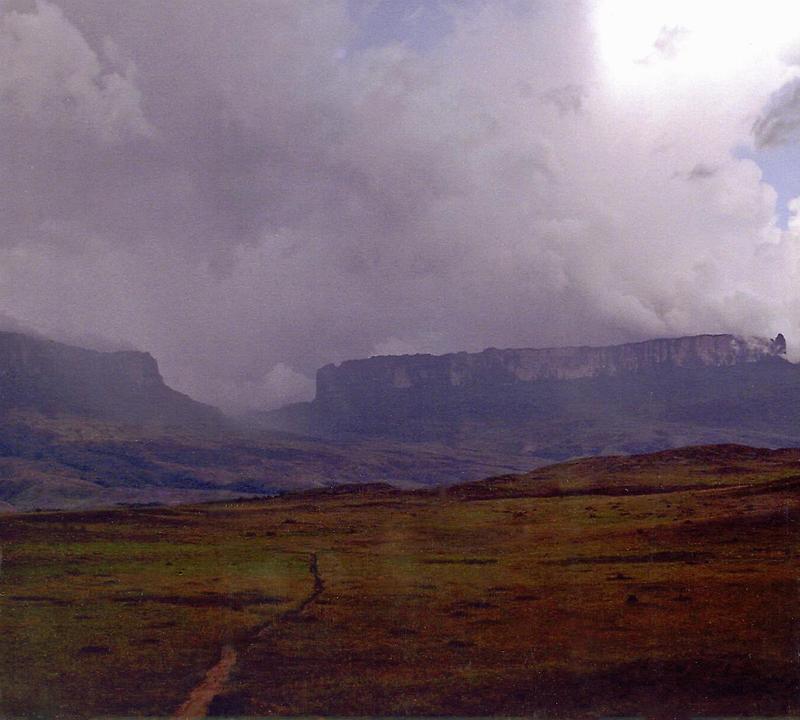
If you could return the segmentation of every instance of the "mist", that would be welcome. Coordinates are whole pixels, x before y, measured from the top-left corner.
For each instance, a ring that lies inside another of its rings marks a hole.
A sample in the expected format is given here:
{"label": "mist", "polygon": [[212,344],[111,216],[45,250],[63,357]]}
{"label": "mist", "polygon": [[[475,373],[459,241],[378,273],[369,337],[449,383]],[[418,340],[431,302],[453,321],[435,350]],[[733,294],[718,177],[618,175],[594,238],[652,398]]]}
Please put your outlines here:
{"label": "mist", "polygon": [[286,0],[182,0],[0,2],[0,217],[0,313],[22,326],[56,338],[88,338],[105,347],[135,347],[152,352],[171,386],[226,409],[268,408],[313,396],[314,370],[325,363],[378,354],[607,343],[707,332],[786,336],[792,356],[800,344],[800,199],[791,204],[788,226],[777,223],[777,192],[742,149],[779,148],[800,136],[800,26],[773,17],[783,5],[765,6],[763,21],[798,32],[745,44],[737,34],[760,20],[755,14],[740,25],[704,23],[677,8],[644,24],[628,59],[610,55],[609,47],[624,47],[603,2],[409,2],[409,11],[381,22],[383,3]]}

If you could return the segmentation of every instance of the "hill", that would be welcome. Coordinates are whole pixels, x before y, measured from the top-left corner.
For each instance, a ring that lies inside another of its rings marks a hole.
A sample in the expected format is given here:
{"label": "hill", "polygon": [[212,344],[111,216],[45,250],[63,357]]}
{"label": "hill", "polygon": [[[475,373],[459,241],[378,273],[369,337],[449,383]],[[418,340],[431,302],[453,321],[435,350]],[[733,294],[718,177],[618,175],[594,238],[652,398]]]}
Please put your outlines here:
{"label": "hill", "polygon": [[406,444],[377,438],[335,442],[310,439],[271,432],[248,432],[221,427],[215,432],[121,424],[69,415],[47,415],[16,411],[0,418],[0,511],[110,506],[121,503],[173,503],[277,494],[303,488],[327,487],[333,484],[383,481],[406,487],[419,487],[481,478],[491,474],[520,471],[531,467],[522,459],[516,463],[494,453],[451,449],[439,443]]}
{"label": "hill", "polygon": [[0,526],[3,560],[1,604],[4,650],[0,655],[0,716],[166,716],[190,707],[198,716],[335,715],[339,716],[484,715],[591,718],[613,716],[795,716],[800,714],[800,676],[797,659],[797,566],[800,450],[766,450],[729,445],[689,448],[636,457],[593,458],[438,491],[403,491],[372,484],[258,500],[187,506],[8,515]]}

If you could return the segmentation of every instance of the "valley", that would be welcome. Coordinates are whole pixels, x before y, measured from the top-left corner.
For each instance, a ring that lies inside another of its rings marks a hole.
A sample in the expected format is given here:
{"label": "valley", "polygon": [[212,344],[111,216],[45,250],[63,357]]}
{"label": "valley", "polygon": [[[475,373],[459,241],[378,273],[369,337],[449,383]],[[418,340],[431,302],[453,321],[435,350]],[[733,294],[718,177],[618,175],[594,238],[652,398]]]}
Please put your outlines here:
{"label": "valley", "polygon": [[785,338],[746,338],[730,335],[702,335],[604,347],[490,350],[475,354],[376,357],[320,368],[315,401],[271,411],[228,416],[170,388],[161,377],[156,360],[146,352],[99,352],[12,332],[0,332],[0,511],[105,507],[117,504],[169,504],[270,496],[306,488],[322,488],[343,483],[385,482],[405,489],[444,486],[531,469],[574,458],[639,453],[699,444],[734,443],[770,448],[800,446],[800,366],[785,360]]}
{"label": "valley", "polygon": [[269,431],[222,427],[213,432],[199,432],[193,428],[128,425],[72,415],[47,415],[29,412],[13,412],[0,419],[0,503],[0,511],[105,507],[117,504],[168,504],[274,495],[303,488],[326,487],[334,484],[383,481],[406,487],[422,487],[478,479],[493,474],[522,471],[533,465],[523,454],[509,454],[489,447],[455,448],[440,442],[405,443],[384,438],[356,438],[336,442]]}

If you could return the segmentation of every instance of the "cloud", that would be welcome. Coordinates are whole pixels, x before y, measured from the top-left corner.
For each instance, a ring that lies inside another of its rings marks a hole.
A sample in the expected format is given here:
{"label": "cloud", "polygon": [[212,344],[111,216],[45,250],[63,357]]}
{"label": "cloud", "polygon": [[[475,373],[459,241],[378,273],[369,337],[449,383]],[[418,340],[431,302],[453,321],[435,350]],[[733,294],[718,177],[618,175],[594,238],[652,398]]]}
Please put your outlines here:
{"label": "cloud", "polygon": [[679,26],[669,27],[664,26],[661,29],[657,38],[654,43],[654,47],[656,51],[666,58],[674,58],[678,53],[681,40],[687,29]]}
{"label": "cloud", "polygon": [[708,166],[702,163],[697,163],[691,170],[686,177],[690,180],[702,180],[710,178],[716,174],[716,168]]}
{"label": "cloud", "polygon": [[[549,89],[542,94],[543,99],[550,101],[563,113],[570,112],[580,112],[584,97],[586,93],[585,89],[579,85],[566,85],[564,86]],[[530,91],[530,85],[523,82],[520,86],[520,92],[523,94]]]}
{"label": "cloud", "polygon": [[[215,379],[211,397],[223,410],[235,413],[245,411],[257,411],[269,407],[281,406],[300,401],[313,397],[315,386],[314,379],[297,371],[284,363],[278,363],[260,378],[243,380],[242,379],[232,380],[223,376]],[[209,378],[206,375],[203,379],[207,382]]]}
{"label": "cloud", "polygon": [[22,333],[32,335],[37,335],[37,332],[32,328],[26,325],[10,315],[0,312],[0,331],[5,332]]}
{"label": "cloud", "polygon": [[[753,120],[787,77],[781,60],[752,62],[745,47],[734,71],[712,78],[686,65],[706,36],[699,32],[681,34],[679,53],[668,61],[634,66],[635,82],[603,67],[589,2],[480,3],[451,7],[447,33],[423,44],[367,42],[345,2],[289,0],[211,2],[64,0],[5,14],[1,28],[23,27],[22,39],[0,47],[18,59],[21,45],[41,51],[23,79],[31,100],[2,110],[10,152],[0,157],[0,304],[19,319],[46,332],[90,333],[154,352],[168,381],[199,398],[226,405],[273,405],[311,395],[314,370],[325,363],[382,352],[617,342],[681,333],[727,331],[800,337],[797,283],[798,227],[782,231],[774,226],[775,194],[752,161],[734,158],[731,148],[749,140]],[[64,91],[58,65],[76,70],[78,107],[50,114],[43,109]],[[13,75],[0,63],[0,87],[11,86]],[[668,17],[658,28],[684,27]]]}
{"label": "cloud", "polygon": [[762,114],[758,117],[753,126],[753,132],[757,146],[763,148],[779,146],[800,140],[800,78],[794,78],[781,87],[772,97]]}
{"label": "cloud", "polygon": [[144,117],[140,104],[141,96],[135,84],[135,68],[132,64],[118,72],[107,68],[76,28],[68,22],[58,7],[44,0],[37,0],[34,12],[6,12],[0,19],[0,113],[21,122],[45,128],[60,126],[95,137],[104,143],[115,143],[130,135],[150,135],[154,130]]}

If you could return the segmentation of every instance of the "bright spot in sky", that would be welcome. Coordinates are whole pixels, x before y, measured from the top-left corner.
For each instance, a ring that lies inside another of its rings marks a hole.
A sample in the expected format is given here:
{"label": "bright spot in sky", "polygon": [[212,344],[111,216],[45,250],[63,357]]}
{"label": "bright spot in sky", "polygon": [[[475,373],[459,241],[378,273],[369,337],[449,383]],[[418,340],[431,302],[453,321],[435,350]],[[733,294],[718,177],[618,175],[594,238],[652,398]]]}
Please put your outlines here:
{"label": "bright spot in sky", "polygon": [[634,89],[642,85],[660,84],[680,79],[711,82],[728,79],[753,67],[754,63],[777,59],[797,35],[800,24],[800,0],[764,0],[760,2],[736,0],[597,0],[593,16],[599,62],[608,82],[622,89]]}

